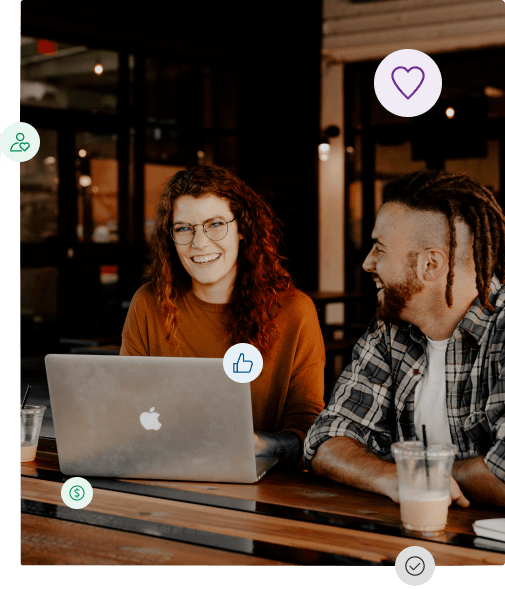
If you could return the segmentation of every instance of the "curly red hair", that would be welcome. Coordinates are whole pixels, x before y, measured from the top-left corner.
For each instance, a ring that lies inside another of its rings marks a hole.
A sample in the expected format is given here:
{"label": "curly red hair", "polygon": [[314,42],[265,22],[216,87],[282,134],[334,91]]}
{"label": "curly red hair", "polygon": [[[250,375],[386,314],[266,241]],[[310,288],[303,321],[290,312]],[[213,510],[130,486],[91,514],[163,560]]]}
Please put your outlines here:
{"label": "curly red hair", "polygon": [[291,276],[281,263],[286,259],[279,254],[279,246],[281,238],[281,224],[266,201],[228,170],[217,166],[197,166],[188,170],[177,172],[169,181],[158,203],[156,226],[151,245],[151,260],[144,275],[144,282],[150,282],[155,289],[158,308],[165,317],[168,331],[177,340],[178,319],[175,300],[191,288],[191,277],[183,267],[170,234],[174,202],[179,196],[186,195],[197,197],[210,193],[227,200],[231,210],[237,220],[239,231],[243,238],[240,242],[237,263],[237,272],[224,320],[226,332],[233,344],[244,342],[252,344],[268,357],[272,345],[279,335],[275,319],[285,298],[296,291]]}

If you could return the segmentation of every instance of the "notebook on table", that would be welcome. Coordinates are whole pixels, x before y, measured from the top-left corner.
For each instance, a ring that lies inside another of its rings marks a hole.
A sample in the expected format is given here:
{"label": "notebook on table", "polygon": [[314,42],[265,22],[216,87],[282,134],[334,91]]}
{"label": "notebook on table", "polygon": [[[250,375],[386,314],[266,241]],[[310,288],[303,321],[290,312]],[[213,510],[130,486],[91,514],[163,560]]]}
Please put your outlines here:
{"label": "notebook on table", "polygon": [[277,462],[276,458],[255,458],[250,384],[233,382],[224,372],[222,359],[182,358],[132,356],[109,356],[49,354],[45,360],[61,473],[66,475],[240,483],[255,483]]}
{"label": "notebook on table", "polygon": [[505,542],[505,518],[494,518],[492,519],[478,520],[473,523],[474,532],[479,536]]}

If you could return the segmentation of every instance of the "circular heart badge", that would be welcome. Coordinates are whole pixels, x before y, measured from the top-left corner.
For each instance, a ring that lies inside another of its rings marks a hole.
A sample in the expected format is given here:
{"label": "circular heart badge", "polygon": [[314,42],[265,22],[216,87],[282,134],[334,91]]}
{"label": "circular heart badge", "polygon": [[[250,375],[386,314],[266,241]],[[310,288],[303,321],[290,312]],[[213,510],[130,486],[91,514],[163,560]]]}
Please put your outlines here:
{"label": "circular heart badge", "polygon": [[439,98],[442,87],[442,78],[439,68],[433,59],[421,51],[410,49],[404,49],[392,53],[383,59],[376,71],[374,81],[374,86],[377,98],[384,108],[395,115],[403,117],[412,117],[420,115],[432,108]]}

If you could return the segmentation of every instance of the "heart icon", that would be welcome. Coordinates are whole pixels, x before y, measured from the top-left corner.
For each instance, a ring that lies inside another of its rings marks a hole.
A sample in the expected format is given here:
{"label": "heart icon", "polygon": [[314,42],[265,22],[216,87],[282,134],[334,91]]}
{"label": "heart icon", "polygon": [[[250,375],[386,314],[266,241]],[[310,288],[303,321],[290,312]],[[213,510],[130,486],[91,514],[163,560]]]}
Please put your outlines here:
{"label": "heart icon", "polygon": [[19,144],[20,148],[24,151],[27,151],[29,148],[31,143],[25,142]]}
{"label": "heart icon", "polygon": [[[424,71],[419,66],[414,66],[409,69],[402,66],[399,66],[394,69],[391,75],[394,84],[404,97],[408,100],[416,93],[424,81],[425,77]],[[415,71],[413,76],[406,77],[406,74],[409,74],[413,70],[418,70],[421,74],[421,79],[418,84],[412,92],[408,95],[400,86],[400,82],[407,92],[416,84],[419,78],[419,74]],[[407,73],[400,72],[396,74],[398,81],[395,78],[395,73],[399,70],[403,70]]]}

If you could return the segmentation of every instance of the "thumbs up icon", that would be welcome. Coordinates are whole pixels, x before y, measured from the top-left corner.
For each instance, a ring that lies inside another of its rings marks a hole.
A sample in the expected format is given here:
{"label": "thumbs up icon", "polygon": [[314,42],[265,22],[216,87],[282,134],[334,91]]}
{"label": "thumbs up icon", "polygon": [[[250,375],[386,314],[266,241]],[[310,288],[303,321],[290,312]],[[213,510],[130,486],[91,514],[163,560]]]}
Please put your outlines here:
{"label": "thumbs up icon", "polygon": [[255,380],[261,374],[263,366],[263,359],[260,351],[253,345],[246,343],[239,343],[230,347],[226,352],[223,359],[223,368],[228,378],[237,383],[249,383]]}
{"label": "thumbs up icon", "polygon": [[244,360],[244,354],[242,353],[239,357],[237,362],[233,364],[233,372],[236,373],[250,373],[252,369],[253,365],[253,361]]}

